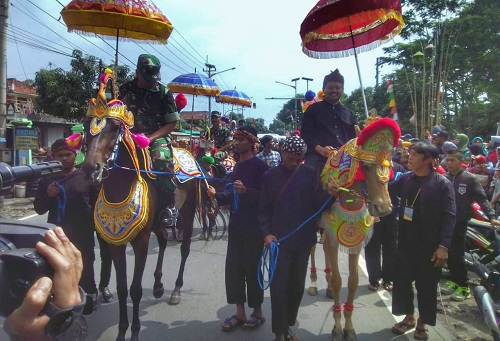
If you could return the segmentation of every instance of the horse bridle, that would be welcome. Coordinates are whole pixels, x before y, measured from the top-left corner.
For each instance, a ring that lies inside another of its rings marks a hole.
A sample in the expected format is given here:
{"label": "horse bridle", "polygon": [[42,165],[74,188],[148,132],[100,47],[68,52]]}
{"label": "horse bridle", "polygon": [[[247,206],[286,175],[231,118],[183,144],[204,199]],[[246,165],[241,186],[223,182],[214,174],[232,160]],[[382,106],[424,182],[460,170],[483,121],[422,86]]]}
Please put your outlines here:
{"label": "horse bridle", "polygon": [[[109,175],[109,171],[114,168],[116,159],[118,155],[119,149],[119,145],[123,140],[123,136],[125,132],[125,124],[120,119],[120,130],[115,142],[113,149],[108,159],[104,162],[102,175],[102,179],[106,179]],[[82,151],[85,155],[87,149],[86,142],[86,136],[85,131],[82,134],[83,143]],[[99,132],[92,136],[96,136],[100,134]],[[106,117],[101,119],[107,119]],[[105,173],[106,170],[106,175]]]}

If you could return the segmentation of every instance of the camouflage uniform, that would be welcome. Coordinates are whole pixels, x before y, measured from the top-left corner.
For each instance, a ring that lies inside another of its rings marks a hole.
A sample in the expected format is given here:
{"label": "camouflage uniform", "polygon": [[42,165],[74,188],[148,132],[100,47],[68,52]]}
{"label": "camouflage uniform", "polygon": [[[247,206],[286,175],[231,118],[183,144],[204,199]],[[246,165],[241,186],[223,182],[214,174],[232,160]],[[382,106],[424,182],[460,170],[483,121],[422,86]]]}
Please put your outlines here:
{"label": "camouflage uniform", "polygon": [[[221,127],[215,131],[212,127],[210,133],[210,137],[214,142],[215,147],[218,149],[225,145],[229,142],[233,140],[231,131],[226,128]],[[214,164],[217,169],[218,176],[224,176],[226,173],[224,165],[224,160],[227,156],[227,152],[218,152],[214,155],[215,162]],[[208,131],[204,137],[208,140]]]}
{"label": "camouflage uniform", "polygon": [[[157,82],[153,88],[148,90],[142,89],[137,86],[137,78],[120,86],[120,99],[127,105],[127,109],[133,113],[134,117],[134,127],[130,130],[134,133],[142,133],[146,135],[151,134],[169,122],[178,121],[179,117],[172,93],[164,86]],[[171,136],[156,139],[151,146],[151,154],[153,161],[154,170],[170,172],[173,170],[173,154]],[[175,191],[175,186],[171,180],[171,176],[158,176],[158,181],[161,187],[171,192]]]}

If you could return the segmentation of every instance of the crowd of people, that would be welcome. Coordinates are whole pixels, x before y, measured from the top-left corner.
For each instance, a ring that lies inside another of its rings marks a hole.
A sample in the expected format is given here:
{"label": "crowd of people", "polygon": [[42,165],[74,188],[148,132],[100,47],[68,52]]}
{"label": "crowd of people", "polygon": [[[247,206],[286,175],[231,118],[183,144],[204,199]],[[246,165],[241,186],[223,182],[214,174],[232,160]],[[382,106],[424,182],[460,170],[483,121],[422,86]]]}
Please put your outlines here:
{"label": "crowd of people", "polygon": [[[304,290],[310,249],[317,241],[317,224],[313,219],[289,238],[289,233],[315,213],[329,196],[337,197],[339,189],[335,183],[321,185],[319,175],[332,151],[356,136],[358,122],[352,110],[340,103],[344,86],[344,78],[337,69],[326,76],[323,83],[324,100],[310,105],[303,116],[302,129],[277,145],[272,136],[267,135],[259,140],[255,128],[242,122],[231,121],[227,126],[221,122],[221,116],[217,111],[211,114],[212,126],[205,136],[213,140],[218,153],[233,153],[238,160],[234,169],[228,176],[235,190],[217,190],[209,185],[208,195],[222,205],[231,205],[225,273],[227,303],[235,306],[235,314],[222,321],[222,331],[230,332],[239,327],[250,330],[258,328],[266,322],[262,307],[264,293],[258,282],[257,271],[263,244],[268,247],[279,241],[280,252],[271,286],[272,329],[276,341],[299,339],[291,328],[296,322]],[[442,289],[458,301],[470,298],[465,265],[463,261],[466,222],[470,218],[472,201],[479,202],[493,226],[497,226],[500,204],[500,137],[491,137],[486,148],[479,136],[470,141],[466,135],[457,133],[454,139],[442,128],[422,141],[405,134],[393,151],[393,174],[388,188],[395,211],[374,224],[374,234],[366,249],[366,256],[370,290],[375,291],[382,285],[385,290],[393,292],[393,314],[405,316],[403,320],[392,327],[393,334],[402,334],[415,327],[415,339],[425,340],[429,337],[426,325],[436,325],[437,288],[443,265],[448,262],[451,278]],[[40,215],[49,212],[48,221],[62,227],[46,234],[47,245],[40,243],[37,248],[57,270],[53,281],[42,279],[31,288],[22,306],[7,319],[6,331],[14,337],[33,337],[47,320],[38,316],[41,301],[49,291],[61,290],[61,296],[73,298],[58,305],[62,309],[83,303],[78,290],[79,285],[87,294],[87,303],[83,313],[91,313],[96,307],[99,292],[104,302],[114,300],[108,288],[111,262],[104,243],[98,237],[103,263],[99,288],[95,283],[93,267],[94,253],[93,207],[98,188],[84,181],[75,166],[76,151],[64,138],[55,142],[51,149],[55,159],[61,161],[64,169],[62,174],[42,180],[35,202],[35,209]],[[135,79],[120,88],[121,98],[133,113],[136,121],[134,132],[147,134],[153,140],[150,146],[155,168],[171,170],[172,142],[168,137],[179,118],[172,95],[159,81],[160,63],[154,55],[140,55]],[[60,255],[74,264],[73,272],[60,275]],[[174,187],[166,180],[164,199],[167,205],[172,204]],[[419,318],[414,315],[412,282],[416,284]],[[70,289],[67,281],[61,284],[63,276],[71,276]],[[19,318],[20,314],[34,320],[33,324]],[[247,317],[245,303],[252,311]]]}

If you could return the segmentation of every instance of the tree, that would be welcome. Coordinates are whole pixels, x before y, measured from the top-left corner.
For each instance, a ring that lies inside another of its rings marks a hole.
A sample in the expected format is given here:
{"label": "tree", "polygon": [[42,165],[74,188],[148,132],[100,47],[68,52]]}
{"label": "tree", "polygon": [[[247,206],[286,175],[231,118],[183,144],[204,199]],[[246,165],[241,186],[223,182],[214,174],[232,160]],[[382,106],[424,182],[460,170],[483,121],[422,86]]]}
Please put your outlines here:
{"label": "tree", "polygon": [[[89,100],[95,96],[99,85],[98,80],[99,74],[105,70],[100,70],[100,64],[96,57],[87,55],[83,56],[82,52],[78,50],[74,50],[72,55],[71,66],[71,70],[67,72],[60,68],[52,70],[42,69],[36,73],[34,83],[39,96],[36,101],[35,105],[37,109],[54,116],[73,119],[83,119],[86,115]],[[118,70],[117,82],[123,82],[131,78],[130,69],[126,66],[120,66]]]}
{"label": "tree", "polygon": [[250,117],[245,119],[246,123],[252,126],[256,129],[258,134],[268,133],[270,132],[268,128],[265,126],[265,122],[263,118],[252,118]]}
{"label": "tree", "polygon": [[276,118],[275,118],[271,124],[269,126],[269,130],[273,133],[281,135],[285,135],[285,123],[280,120]]}

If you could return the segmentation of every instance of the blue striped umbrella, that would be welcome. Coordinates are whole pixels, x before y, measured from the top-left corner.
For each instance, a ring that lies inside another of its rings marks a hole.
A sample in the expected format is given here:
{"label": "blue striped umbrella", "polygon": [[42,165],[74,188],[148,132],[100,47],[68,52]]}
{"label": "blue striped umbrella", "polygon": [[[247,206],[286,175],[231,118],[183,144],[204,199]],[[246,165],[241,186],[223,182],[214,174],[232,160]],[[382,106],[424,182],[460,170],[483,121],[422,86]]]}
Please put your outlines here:
{"label": "blue striped umbrella", "polygon": [[173,79],[167,86],[172,93],[182,93],[195,95],[212,96],[217,96],[220,94],[220,90],[213,80],[201,74],[195,73],[181,75]]}
{"label": "blue striped umbrella", "polygon": [[240,91],[234,90],[226,90],[221,92],[219,96],[216,97],[216,102],[221,103],[225,103],[244,106],[245,107],[251,107],[252,105],[252,101],[249,96],[244,93]]}

